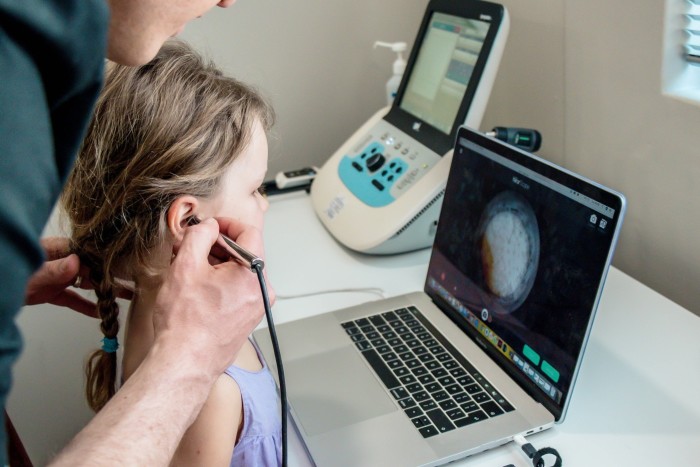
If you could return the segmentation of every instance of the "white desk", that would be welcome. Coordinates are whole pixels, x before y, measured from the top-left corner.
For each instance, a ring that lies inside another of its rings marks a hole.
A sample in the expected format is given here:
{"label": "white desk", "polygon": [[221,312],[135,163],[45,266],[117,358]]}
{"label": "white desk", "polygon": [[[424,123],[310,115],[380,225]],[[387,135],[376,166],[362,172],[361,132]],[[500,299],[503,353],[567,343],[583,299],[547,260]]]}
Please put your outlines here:
{"label": "white desk", "polygon": [[[613,267],[609,273],[605,289],[567,416],[563,423],[529,438],[536,448],[551,446],[558,450],[567,466],[700,466],[700,318],[677,305]],[[429,259],[429,249],[388,257],[361,255],[342,247],[329,235],[315,215],[307,195],[301,192],[271,198],[266,225],[266,251],[269,280],[279,295],[288,295],[329,289],[379,287],[389,296],[422,289]],[[283,300],[278,300],[273,309],[276,322],[284,322],[379,298],[370,294],[353,292]],[[469,458],[452,465],[500,467],[510,464],[520,467],[531,465],[513,443]],[[312,465],[290,423],[289,434],[289,466]]]}

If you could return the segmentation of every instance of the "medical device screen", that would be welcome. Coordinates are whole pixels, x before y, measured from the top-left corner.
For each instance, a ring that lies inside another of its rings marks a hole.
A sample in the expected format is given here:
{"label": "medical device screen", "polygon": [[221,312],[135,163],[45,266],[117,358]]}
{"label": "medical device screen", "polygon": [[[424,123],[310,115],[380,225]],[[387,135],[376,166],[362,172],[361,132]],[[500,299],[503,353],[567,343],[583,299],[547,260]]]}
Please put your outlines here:
{"label": "medical device screen", "polygon": [[446,134],[451,134],[455,120],[490,26],[488,22],[454,16],[437,12],[432,17],[420,48],[399,107],[403,110],[433,126]]}

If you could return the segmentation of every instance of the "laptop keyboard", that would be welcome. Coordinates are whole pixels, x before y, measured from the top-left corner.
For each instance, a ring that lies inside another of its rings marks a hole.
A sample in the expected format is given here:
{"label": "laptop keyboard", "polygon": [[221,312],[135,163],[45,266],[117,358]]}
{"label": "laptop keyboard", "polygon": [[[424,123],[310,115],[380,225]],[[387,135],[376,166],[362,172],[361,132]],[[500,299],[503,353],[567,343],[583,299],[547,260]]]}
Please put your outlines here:
{"label": "laptop keyboard", "polygon": [[494,417],[513,410],[511,404],[439,333],[425,319],[415,307],[407,307],[342,323],[343,328],[394,398],[422,435],[427,438]]}

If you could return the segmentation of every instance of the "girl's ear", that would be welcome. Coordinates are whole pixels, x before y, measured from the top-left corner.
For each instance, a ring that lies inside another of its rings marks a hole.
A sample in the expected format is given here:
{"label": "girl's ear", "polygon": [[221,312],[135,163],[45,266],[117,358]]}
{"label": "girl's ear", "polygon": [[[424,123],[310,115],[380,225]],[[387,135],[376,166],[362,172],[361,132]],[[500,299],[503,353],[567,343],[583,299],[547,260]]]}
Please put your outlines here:
{"label": "girl's ear", "polygon": [[190,217],[196,214],[199,206],[198,199],[192,196],[186,195],[178,198],[172,203],[167,212],[167,223],[168,229],[176,242],[179,243],[182,239]]}

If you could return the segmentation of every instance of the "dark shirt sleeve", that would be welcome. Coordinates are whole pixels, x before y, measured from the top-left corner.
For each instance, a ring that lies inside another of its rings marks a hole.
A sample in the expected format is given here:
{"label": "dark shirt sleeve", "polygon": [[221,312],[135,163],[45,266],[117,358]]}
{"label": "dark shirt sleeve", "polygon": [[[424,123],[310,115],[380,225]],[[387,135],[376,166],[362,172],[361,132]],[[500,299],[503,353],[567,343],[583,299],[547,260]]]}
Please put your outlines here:
{"label": "dark shirt sleeve", "polygon": [[[21,338],[14,319],[23,304],[27,280],[44,259],[39,239],[71,167],[88,123],[91,111],[102,84],[108,15],[106,3],[102,0],[0,0],[0,282],[2,289],[0,296],[0,401],[4,407],[11,387],[12,367],[21,350]],[[6,436],[0,423],[0,463],[6,465]]]}

